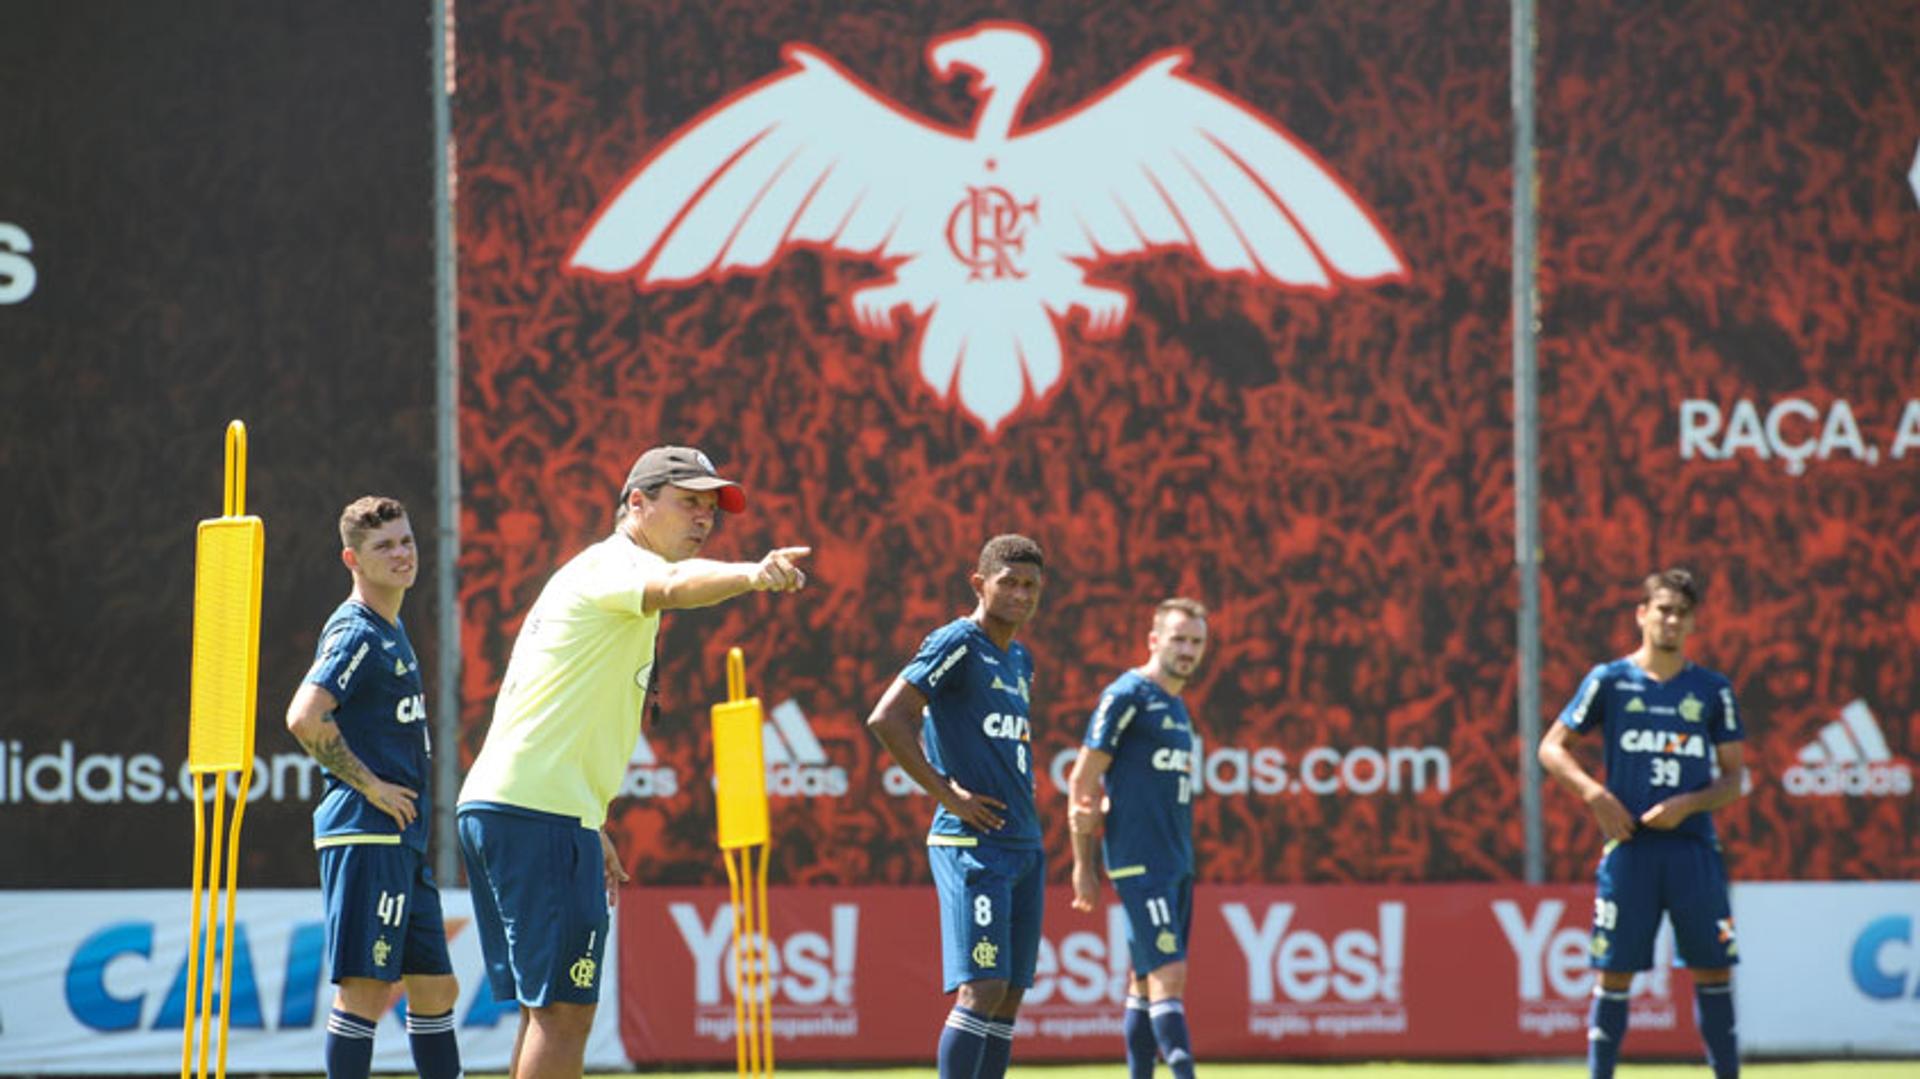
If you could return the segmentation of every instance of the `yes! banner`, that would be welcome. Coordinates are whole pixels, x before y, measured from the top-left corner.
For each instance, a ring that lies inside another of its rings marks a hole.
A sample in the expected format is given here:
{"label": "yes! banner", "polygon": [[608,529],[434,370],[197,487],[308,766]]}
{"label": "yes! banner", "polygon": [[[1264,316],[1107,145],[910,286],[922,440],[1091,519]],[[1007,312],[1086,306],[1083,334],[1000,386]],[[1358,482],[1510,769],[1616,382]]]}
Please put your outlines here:
{"label": "yes! banner", "polygon": [[[1591,976],[1586,965],[1591,888],[1575,886],[1203,887],[1196,890],[1187,1012],[1202,1059],[1569,1056],[1583,1052]],[[768,952],[777,1058],[795,1061],[918,1061],[930,1058],[951,999],[941,995],[938,929],[933,888],[843,888],[773,889]],[[636,1063],[732,1059],[734,1012],[731,918],[724,891],[710,888],[631,889],[623,898],[622,1040]],[[1020,1060],[1118,1057],[1127,967],[1123,914],[1110,900],[1090,915],[1073,913],[1066,889],[1051,890],[1036,978],[1020,1013],[1015,1054]],[[1695,1051],[1689,983],[1664,963],[1635,982],[1629,1055],[1672,1056]],[[1658,954],[1670,961],[1672,947],[1663,939]]]}

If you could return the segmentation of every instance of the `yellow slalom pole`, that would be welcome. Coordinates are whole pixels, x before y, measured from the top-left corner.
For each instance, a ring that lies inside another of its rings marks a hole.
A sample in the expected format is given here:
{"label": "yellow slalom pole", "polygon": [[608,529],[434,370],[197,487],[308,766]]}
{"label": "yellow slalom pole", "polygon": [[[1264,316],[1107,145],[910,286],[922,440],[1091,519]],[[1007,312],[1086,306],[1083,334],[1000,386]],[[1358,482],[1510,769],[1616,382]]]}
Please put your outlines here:
{"label": "yellow slalom pole", "polygon": [[198,961],[203,930],[203,893],[202,889],[206,834],[203,777],[197,773],[192,776],[194,813],[194,862],[191,886],[192,894],[191,932],[186,949],[186,973],[184,997],[187,1016],[182,1046],[181,1077],[186,1079],[193,1064],[193,1003],[197,998]]}
{"label": "yellow slalom pole", "polygon": [[[194,785],[195,835],[190,939],[188,945],[181,1076],[205,1077],[211,1052],[219,1079],[226,1073],[241,827],[253,768],[261,588],[265,534],[260,518],[245,516],[246,430],[238,419],[227,427],[222,517],[200,521],[197,537],[188,762]],[[227,815],[228,779],[238,772],[238,784],[230,822]],[[204,781],[213,776],[211,825]],[[215,992],[214,957],[219,956],[218,996]],[[218,1009],[217,1040],[212,1019]]]}
{"label": "yellow slalom pole", "polygon": [[716,783],[717,836],[727,869],[733,914],[733,961],[735,992],[737,1074],[743,1077],[771,1076],[775,1068],[771,1025],[770,928],[767,906],[767,873],[771,850],[763,739],[764,713],[759,699],[746,697],[743,653],[737,646],[728,652],[728,701],[711,707]]}
{"label": "yellow slalom pole", "polygon": [[773,1072],[774,1049],[771,1025],[771,959],[767,952],[772,947],[767,892],[768,867],[770,859],[770,844],[759,847],[757,882],[758,898],[755,907],[760,925],[755,937],[758,947],[757,955],[761,963],[758,1002],[760,1013],[759,1027],[763,1044],[762,1054],[766,1068],[765,1075],[771,1076]]}
{"label": "yellow slalom pole", "polygon": [[743,1077],[748,1075],[748,1058],[744,1050],[743,1033],[747,1028],[746,995],[739,941],[743,938],[741,874],[736,864],[736,852],[730,849],[723,849],[722,854],[729,881],[729,895],[734,945],[731,949],[736,1025],[736,1041],[737,1073]]}

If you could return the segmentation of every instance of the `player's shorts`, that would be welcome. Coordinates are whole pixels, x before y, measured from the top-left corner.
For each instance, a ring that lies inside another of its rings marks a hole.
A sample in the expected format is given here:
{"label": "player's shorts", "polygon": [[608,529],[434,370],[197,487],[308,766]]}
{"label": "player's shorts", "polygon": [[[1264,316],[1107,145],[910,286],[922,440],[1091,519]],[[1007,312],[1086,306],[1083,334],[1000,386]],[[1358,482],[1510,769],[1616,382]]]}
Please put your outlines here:
{"label": "player's shorts", "polygon": [[952,993],[963,983],[984,980],[1005,980],[1017,988],[1033,986],[1044,907],[1045,857],[1043,850],[982,844],[975,846],[929,846],[929,857],[939,899],[942,943],[944,992]]}
{"label": "player's shorts", "polygon": [[318,851],[329,967],[334,983],[350,977],[393,982],[406,975],[441,975],[452,974],[439,892],[422,853],[404,845],[350,843],[324,846]]}
{"label": "player's shorts", "polygon": [[577,818],[493,803],[467,803],[457,810],[458,832],[472,895],[474,918],[494,998],[536,1008],[555,1003],[592,1004],[598,1002],[609,923],[603,856],[598,832],[583,827]]}
{"label": "player's shorts", "polygon": [[1599,864],[1590,964],[1599,971],[1640,972],[1653,966],[1654,943],[1663,912],[1673,925],[1676,950],[1687,967],[1698,969],[1721,969],[1737,964],[1738,957],[1724,864],[1717,845],[1689,836],[1670,836],[1643,832],[1628,842],[1610,843]]}
{"label": "player's shorts", "polygon": [[1168,875],[1143,874],[1115,879],[1113,884],[1126,914],[1132,974],[1140,978],[1163,966],[1185,959],[1191,928],[1193,878],[1192,874]]}

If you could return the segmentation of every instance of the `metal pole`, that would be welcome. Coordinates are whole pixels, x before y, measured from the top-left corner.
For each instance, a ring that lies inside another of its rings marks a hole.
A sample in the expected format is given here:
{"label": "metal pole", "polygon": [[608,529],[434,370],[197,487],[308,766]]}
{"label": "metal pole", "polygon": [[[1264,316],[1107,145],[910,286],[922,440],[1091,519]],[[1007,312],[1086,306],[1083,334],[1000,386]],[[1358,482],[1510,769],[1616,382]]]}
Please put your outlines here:
{"label": "metal pole", "polygon": [[1540,566],[1542,559],[1539,508],[1539,432],[1537,366],[1537,180],[1535,170],[1535,79],[1537,28],[1534,0],[1511,0],[1512,95],[1514,118],[1514,155],[1512,311],[1515,447],[1515,548],[1519,606],[1517,625],[1518,664],[1516,699],[1525,844],[1524,880],[1533,885],[1544,879],[1544,835],[1540,791],[1542,775],[1535,751],[1541,737],[1541,619]]}
{"label": "metal pole", "polygon": [[450,101],[454,86],[453,0],[431,0],[434,161],[435,356],[436,502],[435,566],[437,595],[438,646],[434,728],[436,742],[434,820],[436,878],[442,887],[453,887],[459,880],[454,805],[458,784],[461,652],[458,586],[460,476],[458,434],[457,328],[455,239],[453,230],[454,172]]}

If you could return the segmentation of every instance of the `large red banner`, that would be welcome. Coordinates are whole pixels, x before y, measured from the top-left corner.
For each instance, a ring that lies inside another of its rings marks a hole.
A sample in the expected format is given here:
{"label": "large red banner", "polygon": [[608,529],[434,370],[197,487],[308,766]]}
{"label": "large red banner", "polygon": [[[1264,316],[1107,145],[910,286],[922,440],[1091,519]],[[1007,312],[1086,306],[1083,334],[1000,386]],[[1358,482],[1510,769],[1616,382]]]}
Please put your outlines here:
{"label": "large red banner", "polygon": [[[489,0],[461,5],[459,28],[463,747],[475,751],[518,622],[554,566],[607,531],[612,496],[635,453],[657,440],[700,444],[751,490],[750,513],[726,522],[710,553],[745,558],[786,542],[816,547],[808,593],[668,616],[658,673],[664,706],[637,748],[611,822],[624,859],[649,883],[716,883],[705,719],[729,645],[745,646],[753,688],[767,701],[779,882],[844,885],[922,881],[926,803],[880,755],[860,722],[924,633],[972,606],[964,573],[986,535],[1025,530],[1051,552],[1049,599],[1026,637],[1037,658],[1033,729],[1046,805],[1101,685],[1141,657],[1147,609],[1176,591],[1214,606],[1212,653],[1188,695],[1207,743],[1196,819],[1202,877],[1211,882],[1509,881],[1522,873],[1521,744],[1515,734],[1509,313],[1511,149],[1507,4],[1487,0],[1401,4],[1054,4],[1012,22],[991,2],[830,8],[796,2],[561,0],[541,12]],[[1593,663],[1632,649],[1634,582],[1661,563],[1692,562],[1709,585],[1697,656],[1732,675],[1748,718],[1754,794],[1721,814],[1736,878],[1920,874],[1911,768],[1920,737],[1920,538],[1920,383],[1910,167],[1920,102],[1886,92],[1919,46],[1910,4],[1832,3],[1780,18],[1742,0],[1699,6],[1547,11],[1540,34],[1545,719]],[[1549,879],[1585,879],[1601,838],[1578,800],[1546,792]],[[1063,814],[1046,812],[1055,879],[1064,879]]]}
{"label": "large red banner", "polygon": [[463,4],[460,15],[463,564],[466,753],[475,750],[518,622],[555,565],[605,532],[620,477],[641,447],[663,440],[700,445],[749,488],[749,508],[708,545],[717,557],[754,557],[776,543],[814,546],[807,593],[667,616],[657,679],[664,697],[610,818],[623,855],[649,883],[715,883],[704,708],[723,694],[721,657],[743,645],[752,689],[768,703],[778,881],[843,884],[923,881],[926,802],[878,753],[861,721],[926,632],[972,607],[965,576],[984,538],[1003,530],[1032,533],[1050,552],[1048,601],[1025,637],[1036,655],[1033,728],[1051,850],[1066,857],[1057,778],[1105,682],[1142,659],[1151,604],[1177,592],[1213,607],[1211,656],[1190,697],[1207,744],[1197,821],[1204,873],[1212,880],[1500,879],[1518,872],[1520,831],[1509,704],[1505,387],[1505,4],[1476,0],[1303,12],[1241,5],[1051,6],[1010,23],[992,2],[847,10],[795,3],[566,0],[529,19],[513,4]]}
{"label": "large red banner", "polygon": [[[1201,1058],[1282,1058],[1573,1056],[1583,1052],[1592,983],[1586,960],[1592,890],[1573,886],[1201,886],[1196,891],[1186,1009]],[[939,942],[933,888],[773,888],[767,948],[776,1056],[789,1061],[929,1060],[950,1000],[940,994]],[[724,889],[630,888],[621,895],[621,1032],[626,1051],[637,1062],[728,1060],[734,1053],[735,1007],[731,912]],[[1090,914],[1071,913],[1065,888],[1051,892],[1036,978],[1019,1015],[1015,1055],[1022,1059],[1117,1058],[1128,961],[1122,912],[1109,902]],[[1672,1056],[1698,1053],[1688,980],[1669,966],[1672,949],[1663,939],[1655,969],[1635,981],[1627,1055]]]}
{"label": "large red banner", "polygon": [[[1718,814],[1736,879],[1913,878],[1920,874],[1912,769],[1920,747],[1920,503],[1920,275],[1920,95],[1878,93],[1873,86],[1909,83],[1920,35],[1920,6],[1860,0],[1787,9],[1746,0],[1672,6],[1565,5],[1543,14],[1541,25],[1542,457],[1546,559],[1545,689],[1551,708],[1561,706],[1591,664],[1632,650],[1637,579],[1659,564],[1690,564],[1707,584],[1695,655],[1732,678],[1748,724],[1752,794]],[[1584,806],[1554,790],[1547,799],[1551,876],[1565,880],[1585,873],[1595,834]]]}

